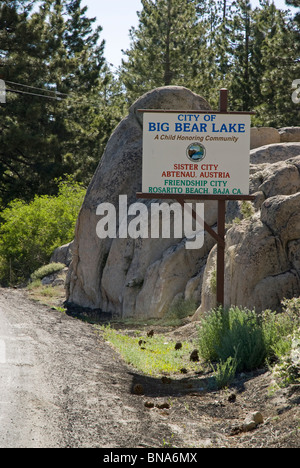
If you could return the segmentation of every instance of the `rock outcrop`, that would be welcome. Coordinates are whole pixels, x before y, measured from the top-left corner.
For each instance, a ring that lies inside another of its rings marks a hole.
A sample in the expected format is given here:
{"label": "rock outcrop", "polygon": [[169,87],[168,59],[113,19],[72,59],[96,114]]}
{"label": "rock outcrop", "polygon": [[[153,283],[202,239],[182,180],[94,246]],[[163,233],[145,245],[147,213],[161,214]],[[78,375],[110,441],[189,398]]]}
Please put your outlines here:
{"label": "rock outcrop", "polygon": [[[129,204],[136,202],[136,192],[141,191],[142,175],[142,128],[143,116],[137,109],[210,110],[209,104],[201,97],[182,87],[166,87],[157,89],[141,97],[131,108],[129,114],[119,125],[111,137],[101,161],[88,189],[78,220],[73,248],[73,260],[70,268],[67,286],[67,298],[69,302],[85,307],[95,308],[114,313],[121,317],[161,317],[165,312],[177,294],[183,294],[190,279],[197,274],[214,243],[210,236],[205,236],[204,247],[198,251],[189,251],[185,249],[185,239],[109,239],[101,240],[97,237],[96,228],[99,218],[96,214],[97,206],[101,203],[111,203],[118,209],[119,195],[127,195]],[[216,203],[207,201],[206,206],[206,221],[212,226],[217,220]],[[151,201],[145,202],[148,207]]]}
{"label": "rock outcrop", "polygon": [[254,149],[263,146],[271,144],[279,143],[283,143],[300,142],[300,127],[286,127],[278,129],[270,127],[252,127],[251,130],[251,149]]}
{"label": "rock outcrop", "polygon": [[[253,157],[257,164],[251,166],[251,173],[250,182],[251,190],[256,196],[252,213],[245,220],[236,220],[226,234],[225,301],[226,306],[235,305],[250,308],[254,308],[258,311],[267,309],[280,310],[282,299],[300,295],[300,143],[293,145],[276,146],[267,147],[259,150],[261,164],[258,163],[258,151]],[[212,248],[206,265],[203,282],[201,304],[195,316],[195,320],[203,312],[216,306],[216,298],[212,286],[214,273],[216,269],[216,249]],[[265,156],[273,153],[273,164],[265,163]],[[297,152],[299,156],[287,159],[288,154],[293,157]],[[283,160],[278,162],[281,154]]]}
{"label": "rock outcrop", "polygon": [[[215,243],[209,234],[205,234],[203,248],[196,250],[187,250],[185,236],[175,239],[129,239],[115,238],[99,239],[95,230],[100,217],[95,214],[100,203],[112,203],[117,209],[118,230],[122,221],[118,207],[120,195],[127,195],[128,205],[136,201],[136,193],[141,191],[142,175],[142,132],[143,116],[137,109],[155,109],[210,110],[209,104],[201,97],[182,87],[166,87],[157,89],[144,95],[131,107],[129,114],[118,126],[109,141],[107,147],[90,185],[77,222],[75,238],[72,247],[73,257],[67,280],[67,301],[76,305],[112,313],[120,317],[150,318],[162,317],[176,298],[194,299],[200,306],[194,318],[216,305],[215,283],[216,257]],[[229,225],[226,237],[226,260],[225,297],[226,305],[237,305],[260,310],[268,308],[279,309],[281,300],[300,294],[300,143],[296,136],[298,129],[287,128],[280,131],[262,129],[253,131],[261,139],[254,144],[250,154],[250,190],[256,197],[254,203],[228,202],[226,220]],[[206,201],[205,206],[205,221],[213,227],[217,220],[216,202]],[[148,208],[154,200],[140,201]],[[264,133],[268,138],[261,138]]]}

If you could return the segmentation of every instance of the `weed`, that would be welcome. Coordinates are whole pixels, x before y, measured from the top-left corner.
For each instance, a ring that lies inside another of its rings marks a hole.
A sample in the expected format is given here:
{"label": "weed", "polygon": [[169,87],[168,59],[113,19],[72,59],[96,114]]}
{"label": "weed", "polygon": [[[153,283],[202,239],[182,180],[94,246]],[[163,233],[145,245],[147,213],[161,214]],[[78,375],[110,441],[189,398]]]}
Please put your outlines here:
{"label": "weed", "polygon": [[115,330],[108,326],[103,326],[99,328],[104,334],[104,339],[113,345],[113,346],[122,356],[125,361],[139,370],[148,375],[156,375],[174,373],[180,373],[184,361],[186,367],[191,370],[195,370],[199,368],[199,364],[195,363],[189,362],[189,356],[195,344],[188,342],[182,342],[182,348],[179,352],[175,350],[175,342],[169,340],[165,337],[160,335],[154,335],[150,340],[146,337],[143,338],[146,343],[141,347],[139,345],[140,337],[133,337],[125,335]]}
{"label": "weed", "polygon": [[47,276],[49,276],[62,270],[65,268],[65,265],[61,263],[52,263],[47,265],[43,266],[34,272],[31,276],[31,281],[35,282],[42,279]]}
{"label": "weed", "polygon": [[197,308],[196,302],[192,299],[186,300],[180,299],[173,304],[163,318],[159,322],[160,325],[169,326],[177,326],[181,325],[183,320],[190,316],[194,314]]}
{"label": "weed", "polygon": [[230,357],[224,362],[220,361],[222,362],[216,364],[216,367],[212,366],[214,374],[213,375],[218,389],[222,389],[230,385],[234,379],[235,377],[238,364],[237,359],[234,357]]}
{"label": "weed", "polygon": [[198,330],[199,336],[199,354],[206,362],[219,362],[224,363],[231,357],[237,359],[237,371],[252,370],[264,364],[267,359],[273,359],[281,353],[285,353],[289,348],[290,339],[289,337],[294,328],[298,326],[298,322],[288,313],[278,314],[268,311],[260,315],[253,311],[236,307],[232,307],[228,309],[217,308],[204,317]]}

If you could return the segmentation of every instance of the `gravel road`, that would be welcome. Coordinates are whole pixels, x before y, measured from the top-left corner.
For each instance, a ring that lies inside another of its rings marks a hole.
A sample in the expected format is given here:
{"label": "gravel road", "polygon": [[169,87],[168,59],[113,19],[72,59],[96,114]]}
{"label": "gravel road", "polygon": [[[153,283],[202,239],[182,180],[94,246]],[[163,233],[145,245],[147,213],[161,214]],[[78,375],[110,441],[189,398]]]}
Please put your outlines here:
{"label": "gravel road", "polygon": [[122,363],[114,352],[97,334],[92,326],[56,311],[29,301],[21,290],[0,290],[0,448],[124,448],[156,446],[162,443],[159,433],[169,434],[168,426],[160,423],[160,430],[145,411],[143,403],[139,397],[130,393],[135,377],[129,367]]}
{"label": "gravel road", "polygon": [[[131,367],[125,364],[99,334],[93,326],[29,300],[23,290],[0,289],[0,448],[103,448],[107,449],[184,447],[279,448],[299,447],[299,384],[270,396],[272,381],[271,373],[263,370],[236,377],[235,389],[217,392],[209,390],[208,382],[205,375],[186,375],[172,379],[167,384],[161,379],[140,374]],[[242,424],[246,416],[256,411],[261,411],[265,422],[253,432],[242,433],[231,430]],[[177,339],[184,339],[185,327],[170,333]],[[135,395],[133,390],[137,384],[143,385],[144,395]],[[232,400],[230,391],[235,392]]]}

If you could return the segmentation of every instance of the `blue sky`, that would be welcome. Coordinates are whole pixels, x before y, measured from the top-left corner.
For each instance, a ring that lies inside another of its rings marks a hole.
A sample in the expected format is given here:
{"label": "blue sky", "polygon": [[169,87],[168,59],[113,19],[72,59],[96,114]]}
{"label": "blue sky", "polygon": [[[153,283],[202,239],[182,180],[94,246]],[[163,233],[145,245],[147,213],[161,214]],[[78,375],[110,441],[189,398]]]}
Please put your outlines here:
{"label": "blue sky", "polygon": [[[142,5],[140,0],[82,0],[82,6],[88,6],[88,16],[97,18],[97,24],[100,24],[103,28],[101,38],[105,39],[106,43],[105,58],[117,68],[121,63],[122,56],[121,49],[127,50],[130,44],[129,33],[129,29],[138,24],[138,20],[136,12],[142,10]],[[275,5],[279,8],[287,9],[287,7],[284,0],[274,0]],[[252,6],[254,7],[259,4],[259,0],[252,0]]]}

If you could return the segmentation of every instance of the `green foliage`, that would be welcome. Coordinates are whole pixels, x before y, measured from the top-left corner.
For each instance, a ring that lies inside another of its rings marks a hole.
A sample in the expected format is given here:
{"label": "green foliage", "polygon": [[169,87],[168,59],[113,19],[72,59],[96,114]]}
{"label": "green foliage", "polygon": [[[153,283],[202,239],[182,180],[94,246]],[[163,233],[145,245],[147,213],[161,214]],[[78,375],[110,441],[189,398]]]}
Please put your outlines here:
{"label": "green foliage", "polygon": [[237,362],[237,370],[252,370],[264,364],[267,359],[272,361],[280,349],[286,349],[285,343],[290,340],[289,337],[293,330],[299,328],[299,320],[295,320],[295,316],[292,316],[287,313],[278,314],[267,311],[261,315],[249,310],[235,307],[224,310],[221,308],[216,309],[206,315],[202,320],[199,329],[199,353],[204,360],[208,362],[216,362],[226,363],[229,358],[235,358]]}
{"label": "green foliage", "polygon": [[230,385],[234,379],[236,374],[238,364],[236,358],[231,356],[224,362],[220,362],[216,364],[216,366],[212,365],[213,370],[214,374],[214,378],[218,389],[222,389]]}
{"label": "green foliage", "polygon": [[248,219],[252,216],[254,215],[255,211],[251,203],[252,202],[244,201],[241,204],[241,212],[243,216],[244,219]]}
{"label": "green foliage", "polygon": [[278,338],[273,343],[271,348],[273,353],[273,361],[275,361],[275,365],[272,369],[273,376],[277,385],[280,387],[285,387],[291,384],[300,384],[300,298],[293,298],[291,299],[286,299],[282,301],[283,313],[277,316],[277,321],[276,321]]}
{"label": "green foliage", "polygon": [[86,190],[80,185],[69,180],[59,183],[59,192],[57,196],[36,196],[33,201],[27,204],[21,200],[15,200],[0,214],[2,221],[0,228],[0,280],[2,284],[14,284],[27,279],[31,273],[43,265],[48,263],[51,255],[56,248],[73,240],[75,224]]}
{"label": "green foliage", "polygon": [[293,18],[268,0],[261,0],[259,7],[252,9],[250,0],[236,0],[231,2],[208,0],[198,1],[142,0],[143,9],[139,14],[139,23],[137,28],[131,30],[131,47],[125,53],[119,76],[126,89],[126,97],[130,103],[142,94],[158,86],[170,85],[180,85],[185,86],[200,94],[209,101],[214,109],[218,106],[219,89],[226,86],[230,92],[230,103],[232,110],[257,111],[257,115],[253,119],[253,125],[277,126],[298,125],[298,107],[291,100],[291,84],[299,75],[299,15]]}
{"label": "green foliage", "polygon": [[[74,175],[77,180],[85,183],[89,182],[101,157],[106,143],[111,133],[122,116],[123,109],[120,97],[120,89],[104,58],[104,42],[100,39],[101,27],[94,27],[95,18],[87,18],[87,8],[81,6],[81,0],[49,0],[26,2],[13,2],[6,0],[0,4],[0,74],[7,84],[7,89],[16,89],[17,93],[8,91],[5,106],[0,106],[0,197],[3,207],[16,198],[31,201],[35,195],[55,194],[56,186],[55,179],[67,173]],[[29,88],[25,85],[38,88]]]}
{"label": "green foliage", "polygon": [[210,281],[210,287],[212,294],[216,294],[217,292],[217,272],[218,271],[214,270],[212,272],[211,270]]}
{"label": "green foliage", "polygon": [[172,84],[181,85],[195,89],[195,78],[203,72],[199,58],[204,44],[202,40],[203,35],[197,17],[196,5],[195,1],[177,0],[158,0],[154,2],[150,0],[142,0],[143,9],[139,14],[139,24],[137,28],[132,28],[130,32],[131,42],[131,48],[125,52],[126,60],[123,60],[120,72],[120,78],[127,90],[127,98],[130,103],[147,91],[160,86],[167,86]]}
{"label": "green foliage", "polygon": [[164,316],[159,322],[165,326],[177,326],[181,325],[183,320],[188,317],[194,314],[197,308],[196,302],[192,299],[188,300],[180,299],[171,306],[168,311]]}
{"label": "green foliage", "polygon": [[65,268],[65,265],[61,263],[51,263],[43,266],[31,274],[31,281],[34,282],[42,279],[47,276],[51,275],[60,271]]}
{"label": "green foliage", "polygon": [[[111,343],[116,350],[120,353],[126,362],[146,374],[151,375],[158,375],[162,373],[174,373],[179,372],[185,362],[184,367],[191,370],[195,370],[199,364],[189,362],[189,356],[193,349],[193,344],[189,342],[182,342],[182,348],[179,350],[175,350],[175,342],[161,335],[155,335],[151,338],[141,336],[135,337],[128,336],[110,327],[100,327],[104,335],[104,339]],[[141,339],[146,342],[142,346],[138,346]]]}
{"label": "green foliage", "polygon": [[272,372],[276,385],[280,387],[286,387],[292,384],[300,384],[300,328],[298,328],[290,338],[289,340],[286,340],[286,346],[279,349],[277,347],[277,361],[275,365],[272,369]]}

